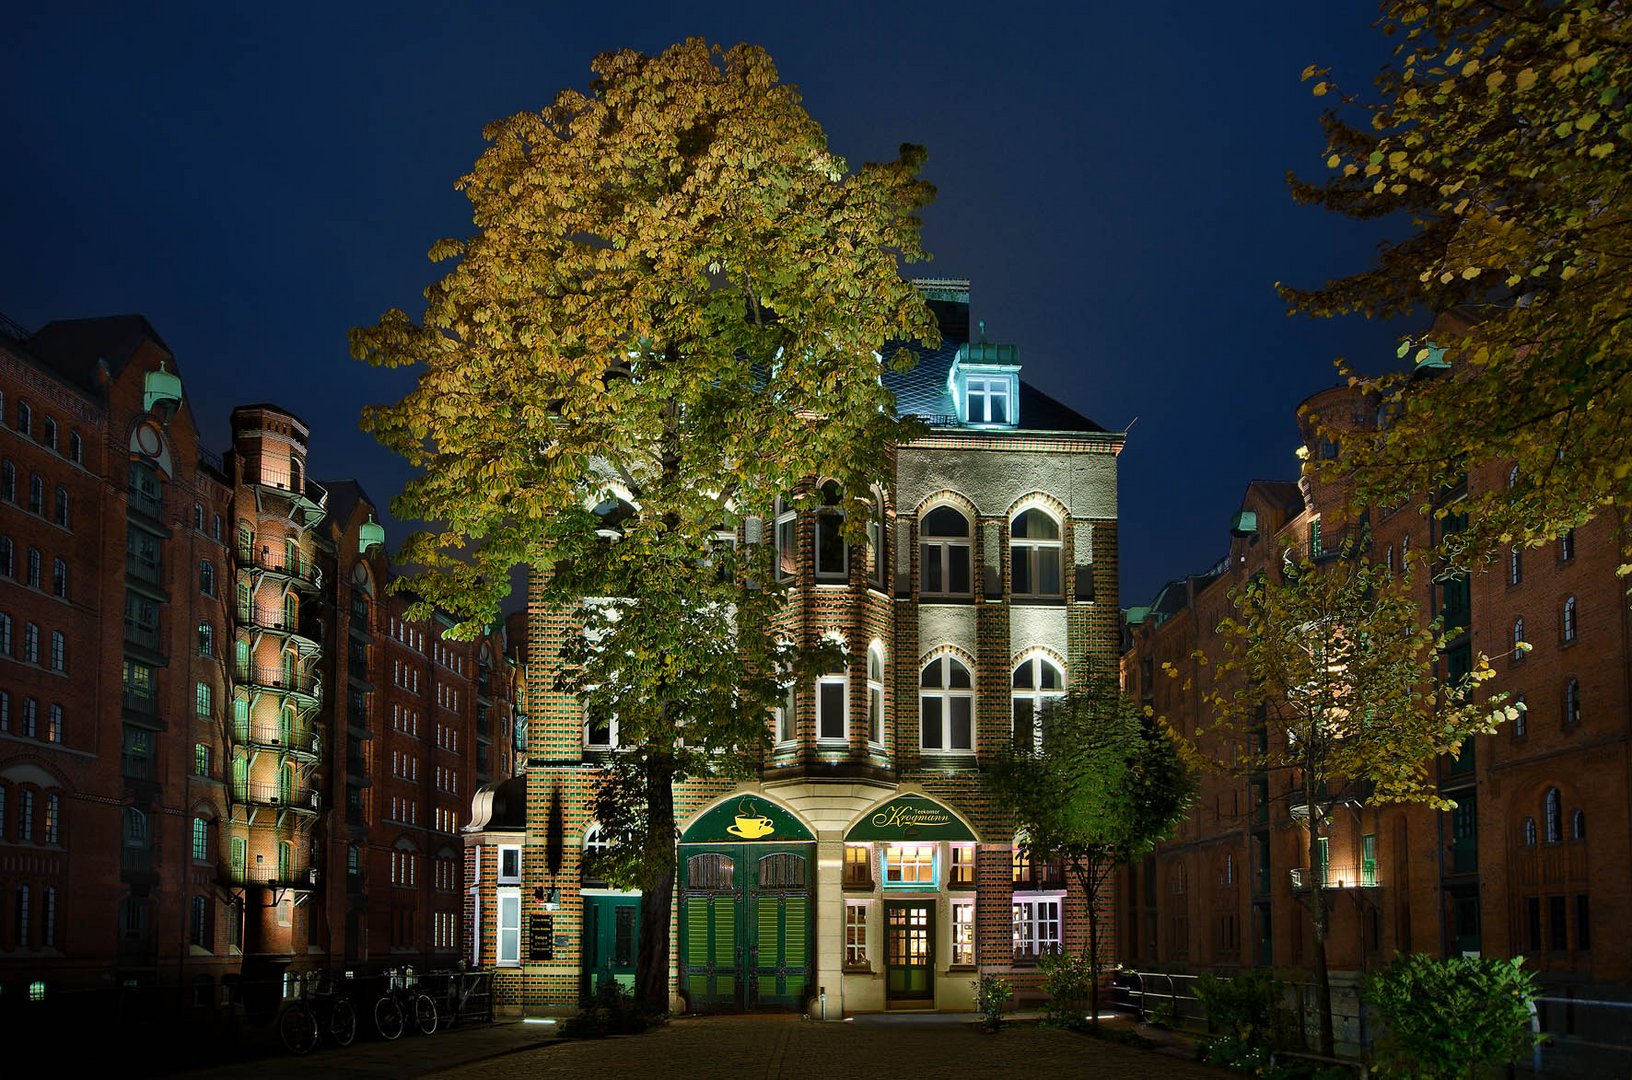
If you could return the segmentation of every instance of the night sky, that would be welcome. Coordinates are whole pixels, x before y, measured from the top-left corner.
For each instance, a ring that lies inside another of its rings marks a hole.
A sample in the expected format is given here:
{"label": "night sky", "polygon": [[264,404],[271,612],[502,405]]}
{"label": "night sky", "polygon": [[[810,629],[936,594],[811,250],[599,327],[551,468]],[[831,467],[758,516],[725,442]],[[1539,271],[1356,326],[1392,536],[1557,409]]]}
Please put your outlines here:
{"label": "night sky", "polygon": [[1288,318],[1271,285],[1278,279],[1309,285],[1364,266],[1380,233],[1292,201],[1282,179],[1288,168],[1318,177],[1324,144],[1301,69],[1320,61],[1351,87],[1367,85],[1389,54],[1368,2],[1251,4],[903,5],[390,4],[308,6],[35,4],[11,10],[0,43],[0,125],[7,164],[0,172],[0,310],[31,330],[53,319],[140,311],[173,348],[207,442],[224,449],[233,403],[274,400],[308,420],[314,478],[353,476],[382,505],[400,488],[407,466],[356,429],[361,405],[400,398],[409,376],[370,369],[348,358],[345,332],[395,305],[420,315],[432,240],[469,234],[468,203],[452,187],[480,153],[485,122],[546,104],[561,87],[586,85],[594,53],[625,46],[653,53],[686,36],[764,45],[838,151],[853,163],[891,157],[901,141],[925,144],[939,197],[925,217],[930,263],[908,268],[912,276],[968,277],[991,340],[1020,344],[1025,378],[1111,429],[1133,426],[1121,459],[1122,605],[1145,604],[1164,580],[1206,568],[1226,549],[1229,518],[1249,479],[1295,477],[1296,403],[1334,381],[1334,355],[1384,365],[1403,326]]}

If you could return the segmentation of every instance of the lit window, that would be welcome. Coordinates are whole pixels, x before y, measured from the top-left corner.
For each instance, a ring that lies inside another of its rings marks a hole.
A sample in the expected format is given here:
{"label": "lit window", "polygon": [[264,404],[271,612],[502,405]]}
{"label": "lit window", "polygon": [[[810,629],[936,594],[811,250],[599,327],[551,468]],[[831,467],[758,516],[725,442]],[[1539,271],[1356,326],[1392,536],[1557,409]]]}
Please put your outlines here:
{"label": "lit window", "polygon": [[[45,801],[45,816],[43,826],[43,842],[52,845],[59,844],[61,835],[61,801],[58,794],[51,792],[46,794]],[[1584,825],[1583,830],[1578,839],[1584,836]],[[1580,812],[1576,811],[1576,816],[1580,818]]]}
{"label": "lit window", "polygon": [[975,906],[972,901],[954,901],[950,906],[952,921],[952,948],[951,965],[955,967],[973,967],[975,962],[974,923]]}
{"label": "lit window", "polygon": [[1023,897],[1016,895],[1013,904],[1013,945],[1016,958],[1031,958],[1060,951],[1061,942],[1061,900],[1056,897]]}
{"label": "lit window", "polygon": [[869,965],[867,946],[868,916],[868,903],[846,903],[845,940],[845,952],[844,963],[846,967],[865,968]]}
{"label": "lit window", "polygon": [[780,497],[776,500],[774,516],[774,537],[776,561],[776,577],[781,580],[797,574],[797,514],[792,504],[786,497]]}
{"label": "lit window", "polygon": [[843,876],[843,885],[869,888],[873,885],[871,855],[871,850],[869,846],[861,844],[848,844],[845,848]]}
{"label": "lit window", "polygon": [[521,927],[521,903],[519,889],[507,889],[498,891],[497,961],[501,964],[519,964],[519,947]]}
{"label": "lit window", "polygon": [[207,718],[212,715],[212,687],[207,683],[199,681],[196,685],[195,698],[195,709],[198,716]]}
{"label": "lit window", "polygon": [[208,860],[208,844],[209,822],[206,818],[195,817],[192,822],[191,850],[193,860],[203,862]]}
{"label": "lit window", "polygon": [[845,742],[847,735],[848,669],[845,661],[841,658],[826,672],[818,677],[816,684],[817,721],[818,737],[823,742]]}
{"label": "lit window", "polygon": [[937,883],[935,871],[936,845],[918,845],[890,844],[885,847],[885,886],[918,886],[934,887]]}
{"label": "lit window", "polygon": [[924,515],[920,525],[920,592],[923,597],[969,597],[972,593],[970,524],[964,515],[951,506],[937,506]]}
{"label": "lit window", "polygon": [[973,708],[974,700],[971,677],[967,668],[949,655],[930,660],[922,671],[920,696],[921,714],[921,746],[924,751],[970,752],[974,750]]}
{"label": "lit window", "polygon": [[1005,376],[969,376],[965,383],[966,422],[973,424],[1010,424],[1012,415],[1012,380]]}
{"label": "lit window", "polygon": [[1058,666],[1046,658],[1038,656],[1024,661],[1013,672],[1013,735],[1015,749],[1031,748],[1041,750],[1043,733],[1040,721],[1041,714],[1048,706],[1062,697],[1064,690],[1063,676]]}
{"label": "lit window", "polygon": [[1061,559],[1062,554],[1060,525],[1050,516],[1040,509],[1029,509],[1017,516],[1011,524],[1012,594],[1016,597],[1059,597],[1062,593]]}
{"label": "lit window", "polygon": [[973,888],[975,884],[975,847],[971,844],[951,844],[950,849],[950,862],[948,885],[954,888]]}
{"label": "lit window", "polygon": [[58,743],[63,742],[63,708],[58,704],[51,704],[49,708],[46,735],[47,741]]}
{"label": "lit window", "polygon": [[883,745],[884,684],[882,647],[875,642],[868,650],[867,664],[868,718],[868,741],[875,746]]}

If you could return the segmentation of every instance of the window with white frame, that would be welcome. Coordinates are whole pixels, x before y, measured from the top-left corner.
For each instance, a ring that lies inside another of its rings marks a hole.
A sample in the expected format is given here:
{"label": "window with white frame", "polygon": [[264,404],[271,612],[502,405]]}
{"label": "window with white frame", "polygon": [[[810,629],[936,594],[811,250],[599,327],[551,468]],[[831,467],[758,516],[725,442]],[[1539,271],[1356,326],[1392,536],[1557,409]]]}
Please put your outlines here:
{"label": "window with white frame", "polygon": [[965,382],[965,422],[972,424],[1011,424],[1013,415],[1013,377],[1005,375],[983,376],[969,375]]}
{"label": "window with white frame", "polygon": [[1062,697],[1064,692],[1064,679],[1060,668],[1046,657],[1036,656],[1022,661],[1015,669],[1013,675],[1013,735],[1015,749],[1032,748],[1041,750],[1043,733],[1039,717],[1048,706]]}
{"label": "window with white frame", "polygon": [[941,656],[930,661],[922,670],[920,695],[921,717],[921,748],[927,752],[972,753],[974,749],[973,710],[974,695],[969,670],[952,656]]}
{"label": "window with white frame", "polygon": [[948,888],[975,888],[975,848],[973,844],[954,843],[949,846],[950,860],[948,879]]}
{"label": "window with white frame", "polygon": [[975,963],[975,945],[974,924],[975,905],[973,900],[954,901],[950,905],[952,929],[951,940],[951,967],[973,967]]}
{"label": "window with white frame", "polygon": [[842,743],[847,739],[848,687],[848,665],[842,657],[831,667],[817,678],[815,687],[816,695],[818,739],[823,742]]}
{"label": "window with white frame", "polygon": [[848,548],[843,537],[845,515],[841,490],[836,483],[829,481],[820,488],[821,502],[815,514],[814,565],[815,578],[825,581],[848,581]]}
{"label": "window with white frame", "polygon": [[883,495],[875,488],[872,495],[871,513],[867,526],[869,565],[869,582],[874,586],[881,589],[885,586],[886,563],[885,530],[885,509]]}
{"label": "window with white frame", "polygon": [[935,867],[937,850],[937,844],[888,844],[884,850],[885,887],[916,887],[935,888],[938,883]]}
{"label": "window with white frame", "polygon": [[1062,594],[1062,545],[1060,524],[1042,509],[1032,508],[1020,513],[1011,524],[1011,591],[1015,598],[1059,598]]}
{"label": "window with white frame", "polygon": [[618,723],[615,715],[596,715],[586,701],[585,711],[584,732],[585,746],[593,750],[610,750],[618,747]]}
{"label": "window with white frame", "polygon": [[925,598],[940,597],[968,597],[972,595],[971,531],[968,519],[954,507],[943,505],[929,510],[920,521],[920,595]]}
{"label": "window with white frame", "polygon": [[795,692],[796,688],[790,677],[784,676],[788,680],[783,688],[783,694],[775,710],[775,740],[777,745],[784,746],[794,743],[795,738],[796,701]]}
{"label": "window with white frame", "polygon": [[773,536],[776,556],[775,573],[779,580],[797,575],[797,515],[792,502],[785,497],[778,497],[775,503]]}
{"label": "window with white frame", "polygon": [[501,884],[519,883],[521,879],[521,848],[517,846],[504,845],[499,847],[499,865],[497,882]]}
{"label": "window with white frame", "polygon": [[1026,896],[1017,894],[1013,901],[1013,944],[1015,958],[1034,958],[1045,954],[1059,952],[1061,944],[1061,918],[1062,896]]}
{"label": "window with white frame", "polygon": [[521,899],[519,889],[498,889],[497,896],[498,913],[497,926],[497,962],[501,965],[519,965],[521,925]]}
{"label": "window with white frame", "polygon": [[884,662],[882,646],[875,641],[869,648],[867,655],[867,737],[869,742],[877,747],[883,745],[884,688]]}
{"label": "window with white frame", "polygon": [[844,967],[857,969],[870,967],[867,945],[869,904],[865,902],[847,902],[845,909],[845,946]]}

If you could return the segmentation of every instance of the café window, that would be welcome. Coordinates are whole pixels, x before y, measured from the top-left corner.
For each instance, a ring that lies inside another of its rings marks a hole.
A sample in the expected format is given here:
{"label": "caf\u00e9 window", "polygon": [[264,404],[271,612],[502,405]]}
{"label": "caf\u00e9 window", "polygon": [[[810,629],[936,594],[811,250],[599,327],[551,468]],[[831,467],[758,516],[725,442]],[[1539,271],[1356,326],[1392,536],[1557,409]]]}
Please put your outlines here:
{"label": "caf\u00e9 window", "polygon": [[889,844],[885,850],[885,887],[935,887],[937,880],[935,869],[936,846],[931,844]]}
{"label": "caf\u00e9 window", "polygon": [[848,887],[862,887],[871,888],[873,884],[871,850],[870,846],[862,844],[848,844],[845,848],[843,884]]}
{"label": "caf\u00e9 window", "polygon": [[973,888],[975,884],[975,848],[973,844],[951,844],[949,850],[949,862],[948,885],[954,888]]}

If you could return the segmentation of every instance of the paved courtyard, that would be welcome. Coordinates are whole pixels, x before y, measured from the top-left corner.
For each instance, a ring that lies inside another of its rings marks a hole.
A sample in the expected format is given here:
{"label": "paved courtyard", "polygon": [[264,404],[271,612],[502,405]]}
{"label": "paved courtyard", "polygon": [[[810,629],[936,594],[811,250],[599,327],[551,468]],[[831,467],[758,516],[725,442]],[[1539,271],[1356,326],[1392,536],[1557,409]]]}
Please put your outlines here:
{"label": "paved courtyard", "polygon": [[1215,1080],[1223,1074],[1166,1053],[1156,1053],[1030,1025],[1008,1027],[994,1035],[979,1031],[957,1016],[865,1017],[829,1025],[780,1016],[682,1018],[642,1036],[567,1042],[514,1053],[435,1074],[439,1080],[502,1080],[544,1077],[671,1077],[695,1080],[832,1076],[848,1080],[942,1076],[1100,1076],[1122,1080]]}

